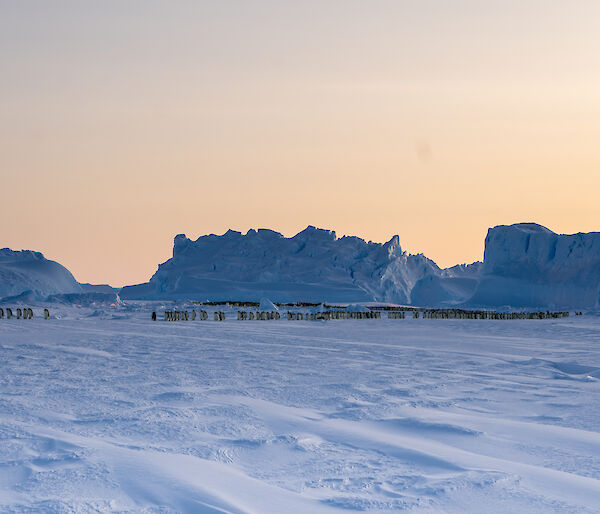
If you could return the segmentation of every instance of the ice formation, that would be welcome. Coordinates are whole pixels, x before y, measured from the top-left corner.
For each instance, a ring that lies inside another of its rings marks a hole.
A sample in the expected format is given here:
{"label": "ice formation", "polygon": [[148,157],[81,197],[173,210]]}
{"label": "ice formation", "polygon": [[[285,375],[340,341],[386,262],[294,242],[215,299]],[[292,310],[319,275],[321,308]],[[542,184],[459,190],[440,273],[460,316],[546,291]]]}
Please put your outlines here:
{"label": "ice formation", "polygon": [[123,288],[120,297],[142,299],[160,298],[177,299],[196,297],[223,300],[229,299],[250,300],[267,297],[274,301],[371,301],[375,300],[411,303],[411,290],[420,279],[430,274],[440,274],[441,270],[434,262],[422,255],[409,255],[401,249],[398,236],[383,244],[365,241],[357,237],[336,237],[335,232],[310,226],[293,237],[287,238],[277,232],[265,229],[251,230],[246,234],[230,230],[222,236],[212,235],[203,236],[193,241],[182,235],[175,236],[173,257],[161,265],[149,283]]}
{"label": "ice formation", "polygon": [[533,223],[522,223],[508,226],[502,225],[490,229],[486,238],[484,260],[481,275],[474,294],[469,303],[478,305],[562,308],[598,308],[600,299],[600,233],[581,233],[570,235],[559,235],[540,225]]}
{"label": "ice formation", "polygon": [[58,263],[45,258],[42,253],[26,250],[18,251],[5,248],[0,250],[0,298],[20,295],[30,290],[32,296],[43,297],[54,294],[65,294],[82,292],[83,288],[66,268]]}
{"label": "ice formation", "polygon": [[[398,235],[383,243],[368,242],[358,237],[336,237],[335,232],[310,226],[289,239],[269,229],[250,230],[245,234],[231,230],[222,235],[207,235],[192,241],[182,234],[175,236],[172,258],[161,264],[148,283],[124,287],[119,292],[121,299],[154,300],[229,300],[256,301],[266,297],[275,302],[343,302],[350,303],[375,301],[428,306],[502,307],[556,309],[571,308],[596,309],[600,308],[600,233],[583,233],[561,236],[533,222],[490,228],[485,243],[484,261],[442,269],[422,254],[411,255],[401,249]],[[66,268],[36,252],[4,249],[0,251],[0,298],[28,294],[36,298],[87,293],[106,293],[113,296],[117,291],[109,287],[78,283]]]}

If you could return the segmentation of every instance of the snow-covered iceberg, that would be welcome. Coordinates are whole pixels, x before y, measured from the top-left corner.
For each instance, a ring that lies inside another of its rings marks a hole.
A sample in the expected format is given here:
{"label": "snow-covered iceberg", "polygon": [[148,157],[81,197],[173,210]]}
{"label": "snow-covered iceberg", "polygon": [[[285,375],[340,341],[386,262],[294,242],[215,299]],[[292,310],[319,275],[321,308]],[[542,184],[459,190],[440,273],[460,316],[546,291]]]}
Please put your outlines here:
{"label": "snow-covered iceberg", "polygon": [[[251,301],[266,298],[273,302],[349,303],[384,302],[436,307],[450,306],[495,308],[600,309],[600,233],[582,233],[561,236],[533,222],[491,228],[486,236],[484,261],[442,269],[422,254],[411,255],[402,250],[397,235],[385,243],[368,242],[358,237],[337,237],[335,232],[310,226],[289,239],[269,229],[250,230],[245,234],[230,230],[223,235],[206,235],[193,241],[181,234],[175,237],[172,258],[161,264],[148,283],[124,287],[119,292],[121,299]],[[43,301],[90,301],[85,295],[104,294],[113,299],[117,291],[109,286],[79,284],[66,268],[34,251],[15,251],[5,248],[0,251],[0,297],[22,302]]]}
{"label": "snow-covered iceberg", "polygon": [[67,268],[57,262],[46,259],[42,253],[29,250],[15,251],[4,247],[0,252],[0,300],[4,303],[26,304],[45,303],[62,303],[85,304],[102,299],[106,303],[114,303],[117,296],[118,290],[108,285],[96,285],[78,282]]}
{"label": "snow-covered iceberg", "polygon": [[502,225],[490,229],[486,237],[484,261],[477,287],[468,303],[472,305],[496,306],[597,309],[600,305],[600,232],[581,233],[570,235],[559,235],[540,225],[533,223],[521,223],[508,226]]}
{"label": "snow-covered iceberg", "polygon": [[161,265],[148,283],[123,288],[120,293],[122,299],[189,298],[208,298],[212,300],[255,300],[265,296],[276,302],[300,301],[336,301],[340,302],[383,301],[411,303],[411,290],[419,280],[431,274],[439,275],[441,271],[435,263],[421,254],[411,255],[402,250],[397,235],[385,243],[367,242],[357,237],[337,237],[335,232],[310,226],[289,239],[269,229],[250,230],[246,235],[230,230],[222,236],[214,235],[203,236],[193,241],[182,235],[175,236],[173,257]]}
{"label": "snow-covered iceberg", "polygon": [[482,262],[477,262],[467,265],[463,264],[454,266],[443,270],[436,274],[429,274],[420,279],[413,287],[411,293],[411,303],[415,305],[424,306],[443,306],[447,307],[461,304],[470,299],[473,295],[478,285],[482,268]]}
{"label": "snow-covered iceberg", "polygon": [[79,293],[83,291],[82,287],[65,267],[54,261],[46,259],[42,253],[28,250],[14,251],[8,248],[0,249],[0,298],[20,295],[30,290],[37,297],[44,297],[55,294],[64,294]]}
{"label": "snow-covered iceberg", "polygon": [[259,305],[258,310],[261,311],[276,311],[280,310],[278,308],[270,299],[266,298],[262,298]]}

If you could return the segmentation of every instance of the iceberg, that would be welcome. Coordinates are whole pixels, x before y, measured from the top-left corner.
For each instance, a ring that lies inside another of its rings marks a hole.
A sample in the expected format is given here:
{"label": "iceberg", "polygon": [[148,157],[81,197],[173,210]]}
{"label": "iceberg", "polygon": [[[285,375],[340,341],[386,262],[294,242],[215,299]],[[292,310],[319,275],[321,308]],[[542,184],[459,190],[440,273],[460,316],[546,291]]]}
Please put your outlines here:
{"label": "iceberg", "polygon": [[502,225],[489,229],[486,239],[483,265],[476,289],[468,303],[472,305],[541,308],[573,308],[596,309],[600,306],[600,232],[559,235],[540,225],[533,223],[520,223],[512,225]]}

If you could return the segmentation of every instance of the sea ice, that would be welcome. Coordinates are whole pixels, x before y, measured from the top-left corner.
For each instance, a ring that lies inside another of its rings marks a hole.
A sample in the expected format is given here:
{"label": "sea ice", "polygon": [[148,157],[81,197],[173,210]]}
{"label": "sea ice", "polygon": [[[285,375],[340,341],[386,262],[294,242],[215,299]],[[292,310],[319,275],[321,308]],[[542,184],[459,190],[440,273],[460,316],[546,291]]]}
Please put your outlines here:
{"label": "sea ice", "polygon": [[55,305],[52,320],[42,320],[37,308],[34,320],[0,320],[0,511],[63,511],[289,513],[363,511],[376,512],[599,512],[600,498],[600,319],[591,315],[554,320],[355,320],[317,321],[238,321],[228,312],[227,321],[151,322],[149,313],[168,305],[138,303],[108,307],[100,315],[90,307]]}

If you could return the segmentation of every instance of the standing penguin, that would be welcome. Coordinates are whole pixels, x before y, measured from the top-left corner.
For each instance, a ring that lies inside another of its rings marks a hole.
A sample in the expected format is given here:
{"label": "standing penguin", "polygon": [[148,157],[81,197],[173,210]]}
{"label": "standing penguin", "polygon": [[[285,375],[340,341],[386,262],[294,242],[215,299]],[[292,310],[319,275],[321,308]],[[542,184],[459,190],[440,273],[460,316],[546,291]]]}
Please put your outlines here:
{"label": "standing penguin", "polygon": [[44,308],[44,319],[47,320],[50,318],[50,314],[47,308]]}
{"label": "standing penguin", "polygon": [[152,320],[152,321],[156,321],[157,319],[157,317],[156,312],[153,311],[151,316]]}

